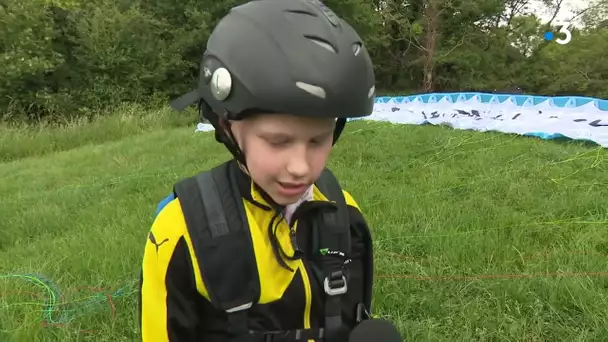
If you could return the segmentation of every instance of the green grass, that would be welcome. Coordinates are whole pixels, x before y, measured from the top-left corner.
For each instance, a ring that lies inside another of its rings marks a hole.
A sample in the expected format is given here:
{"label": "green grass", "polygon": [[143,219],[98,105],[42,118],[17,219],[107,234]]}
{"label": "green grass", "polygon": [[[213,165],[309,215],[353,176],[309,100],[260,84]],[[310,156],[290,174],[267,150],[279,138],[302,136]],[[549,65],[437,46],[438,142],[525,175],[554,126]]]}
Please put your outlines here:
{"label": "green grass", "polygon": [[10,125],[0,122],[0,162],[4,162],[27,157],[44,155],[52,152],[56,152],[86,145],[98,144],[128,137],[134,134],[149,132],[159,129],[181,127],[188,123],[193,124],[196,120],[195,112],[188,112],[184,115],[177,115],[167,107],[156,111],[142,113],[141,108],[130,104],[119,110],[113,115],[97,118],[91,121],[85,120],[74,120],[62,127],[58,127],[47,124],[28,125],[24,124],[16,125]]}
{"label": "green grass", "polygon": [[[443,127],[389,125],[385,123],[357,122],[349,125],[329,164],[361,206],[374,232],[376,251],[375,312],[395,322],[409,341],[608,341],[608,181],[607,152],[601,148],[577,143],[559,143],[509,135],[453,130]],[[74,128],[55,128],[36,134],[26,130],[0,129],[0,194],[0,341],[138,341],[134,282],[138,277],[143,247],[158,201],[167,195],[175,181],[226,160],[229,155],[208,133],[194,133],[194,126],[180,127],[166,115],[150,124],[125,115]],[[77,310],[78,315],[68,325],[41,326],[45,291],[21,278],[2,275],[38,273],[52,280],[62,291],[60,308]],[[91,288],[125,291],[113,299],[113,311],[104,293]],[[84,311],[74,300],[99,302],[93,309]]]}

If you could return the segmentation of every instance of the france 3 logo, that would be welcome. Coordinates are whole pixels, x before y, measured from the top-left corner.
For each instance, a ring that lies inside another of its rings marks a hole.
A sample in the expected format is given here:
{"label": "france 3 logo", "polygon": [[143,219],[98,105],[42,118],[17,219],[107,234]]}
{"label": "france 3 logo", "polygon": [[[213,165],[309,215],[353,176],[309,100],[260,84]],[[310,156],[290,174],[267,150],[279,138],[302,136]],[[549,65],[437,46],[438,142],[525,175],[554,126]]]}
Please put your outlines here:
{"label": "france 3 logo", "polygon": [[569,43],[572,39],[572,33],[568,28],[570,25],[566,23],[561,23],[556,26],[561,28],[555,33],[551,31],[544,32],[544,39],[547,41],[551,41],[555,40],[555,42],[561,45],[565,45]]}

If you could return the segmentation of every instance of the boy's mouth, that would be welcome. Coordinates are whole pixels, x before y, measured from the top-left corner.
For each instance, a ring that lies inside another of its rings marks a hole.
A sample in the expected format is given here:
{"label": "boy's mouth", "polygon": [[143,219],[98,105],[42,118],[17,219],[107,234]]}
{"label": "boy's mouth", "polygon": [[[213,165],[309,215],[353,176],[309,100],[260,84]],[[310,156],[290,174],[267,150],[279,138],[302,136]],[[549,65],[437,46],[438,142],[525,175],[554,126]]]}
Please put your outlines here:
{"label": "boy's mouth", "polygon": [[303,183],[297,183],[281,182],[277,182],[282,186],[288,188],[298,188],[307,187],[308,185],[309,184]]}
{"label": "boy's mouth", "polygon": [[305,192],[309,185],[305,183],[298,183],[278,182],[277,180],[277,182],[279,186],[279,191],[282,195],[289,196],[293,196]]}

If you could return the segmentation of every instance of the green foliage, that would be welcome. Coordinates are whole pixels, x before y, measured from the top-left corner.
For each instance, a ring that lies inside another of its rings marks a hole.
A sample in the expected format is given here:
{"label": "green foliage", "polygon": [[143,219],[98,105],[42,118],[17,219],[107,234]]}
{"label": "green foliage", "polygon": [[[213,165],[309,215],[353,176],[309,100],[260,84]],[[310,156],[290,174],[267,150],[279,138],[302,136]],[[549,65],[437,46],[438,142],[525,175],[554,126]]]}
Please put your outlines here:
{"label": "green foliage", "polygon": [[[127,103],[155,107],[195,86],[199,60],[211,29],[230,8],[246,0],[194,0],[180,1],[170,0],[126,1],[97,0],[90,2],[79,0],[5,0],[0,6],[0,120],[31,121],[76,117],[88,118]],[[608,65],[605,55],[608,45],[608,26],[602,13],[608,13],[608,0],[589,1],[590,9],[581,16],[585,28],[574,31],[571,44],[563,45],[542,41],[542,32],[552,28],[542,23],[521,6],[513,13],[514,0],[414,0],[404,1],[326,0],[327,4],[350,23],[363,37],[375,63],[378,88],[388,93],[412,93],[426,91],[480,91],[505,90],[518,86],[528,93],[555,95],[574,94],[608,98]],[[425,73],[430,75],[431,84],[424,86]]]}

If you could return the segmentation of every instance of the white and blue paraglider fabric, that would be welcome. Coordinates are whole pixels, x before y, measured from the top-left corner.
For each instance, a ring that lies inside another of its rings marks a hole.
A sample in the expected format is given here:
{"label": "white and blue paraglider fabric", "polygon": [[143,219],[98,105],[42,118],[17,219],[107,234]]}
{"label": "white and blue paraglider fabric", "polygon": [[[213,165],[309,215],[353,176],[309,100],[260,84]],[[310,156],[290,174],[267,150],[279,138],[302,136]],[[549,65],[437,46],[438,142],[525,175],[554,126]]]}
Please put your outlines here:
{"label": "white and blue paraglider fabric", "polygon": [[[424,125],[422,124],[448,125],[456,129],[499,132],[538,137],[544,139],[566,139],[590,141],[608,148],[608,100],[583,97],[553,97],[507,94],[471,93],[436,93],[429,94],[395,97],[377,97],[373,114],[363,120],[384,121],[399,124]],[[200,123],[197,127],[197,131],[210,131],[214,128],[208,124]]]}

